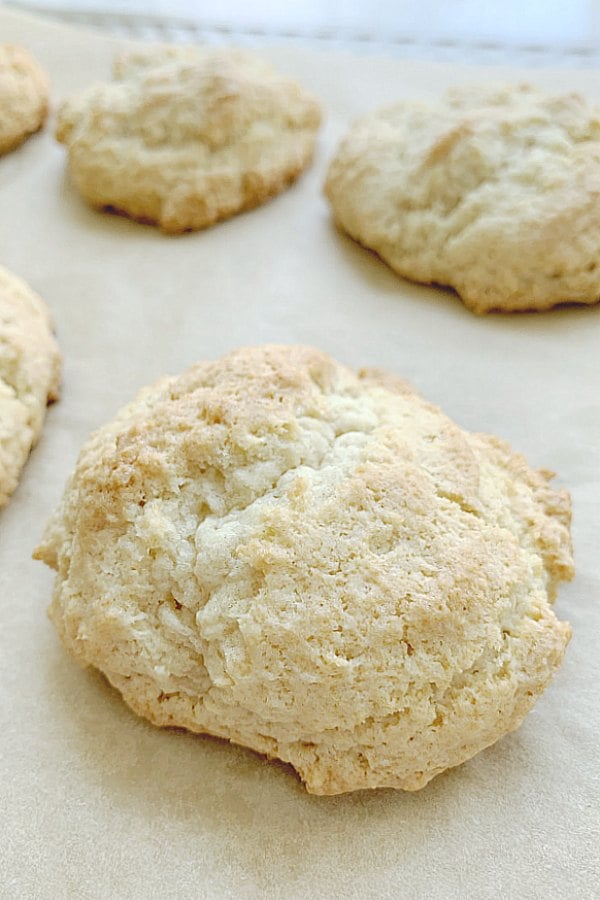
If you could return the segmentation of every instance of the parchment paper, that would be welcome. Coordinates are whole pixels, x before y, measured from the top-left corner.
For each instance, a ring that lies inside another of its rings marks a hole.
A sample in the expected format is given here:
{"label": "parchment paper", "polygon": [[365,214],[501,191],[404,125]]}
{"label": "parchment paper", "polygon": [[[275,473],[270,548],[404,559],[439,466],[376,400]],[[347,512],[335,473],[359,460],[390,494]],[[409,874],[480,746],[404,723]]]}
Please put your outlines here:
{"label": "parchment paper", "polygon": [[[201,233],[169,239],[153,229],[88,210],[65,181],[64,151],[52,140],[51,127],[0,161],[0,262],[24,277],[46,298],[54,313],[65,364],[62,400],[49,411],[44,435],[9,506],[0,515],[0,895],[9,898],[476,898],[599,898],[600,698],[598,519],[600,428],[598,358],[600,308],[567,308],[545,314],[475,317],[450,293],[407,284],[392,274],[378,259],[335,232],[320,192],[327,160],[351,117],[398,96],[434,94],[450,83],[509,77],[563,89],[578,88],[600,102],[600,72],[478,69],[321,54],[287,48],[266,54],[283,70],[299,78],[323,99],[328,118],[314,166],[291,190],[262,208]],[[97,674],[81,671],[65,654],[45,614],[53,575],[29,556],[88,432],[108,419],[139,387],[202,358],[213,358],[242,344],[268,341],[315,343],[350,365],[376,364],[401,374],[466,428],[498,433],[536,465],[554,469],[573,495],[577,579],[560,592],[556,611],[573,623],[574,635],[563,669],[519,731],[416,794],[383,791],[332,798],[310,798],[288,768],[217,740],[158,730],[135,717]],[[115,41],[2,11],[0,38],[28,45],[52,75],[54,105],[70,91],[107,76]]]}

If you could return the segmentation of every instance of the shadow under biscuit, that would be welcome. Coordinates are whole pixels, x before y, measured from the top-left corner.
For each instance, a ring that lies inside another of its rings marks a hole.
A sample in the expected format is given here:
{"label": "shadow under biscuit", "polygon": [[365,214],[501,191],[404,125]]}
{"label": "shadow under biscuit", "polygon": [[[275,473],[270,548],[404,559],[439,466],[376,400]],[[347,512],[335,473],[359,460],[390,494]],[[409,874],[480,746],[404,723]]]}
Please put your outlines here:
{"label": "shadow under biscuit", "polygon": [[161,822],[161,834],[175,820],[178,830],[218,854],[220,864],[243,870],[261,892],[274,884],[287,891],[306,883],[316,871],[332,869],[359,877],[371,874],[375,868],[401,865],[433,834],[462,827],[456,823],[456,808],[494,789],[499,777],[508,804],[521,795],[531,757],[526,733],[508,736],[472,761],[445,773],[417,793],[388,790],[363,791],[329,798],[308,795],[291,767],[222,740],[174,729],[159,729],[134,715],[101,674],[93,670],[81,670],[57,648],[48,665],[47,689],[54,699],[56,716],[70,754],[79,757],[79,776],[92,781],[91,797],[98,794],[118,811],[109,813],[129,820],[133,812],[148,822]]}
{"label": "shadow under biscuit", "polygon": [[388,294],[397,294],[399,300],[406,299],[401,288],[409,288],[411,293],[421,301],[430,304],[432,308],[438,304],[449,304],[457,311],[462,311],[470,318],[481,321],[491,319],[496,323],[500,321],[525,323],[534,322],[538,323],[540,319],[553,317],[558,320],[563,315],[574,314],[578,316],[590,315],[600,307],[600,296],[596,303],[584,304],[573,302],[560,303],[546,310],[531,309],[507,311],[493,309],[483,313],[475,313],[466,307],[457,291],[449,285],[418,282],[395,272],[377,252],[355,240],[329,218],[328,224],[329,232],[343,257],[370,286]]}

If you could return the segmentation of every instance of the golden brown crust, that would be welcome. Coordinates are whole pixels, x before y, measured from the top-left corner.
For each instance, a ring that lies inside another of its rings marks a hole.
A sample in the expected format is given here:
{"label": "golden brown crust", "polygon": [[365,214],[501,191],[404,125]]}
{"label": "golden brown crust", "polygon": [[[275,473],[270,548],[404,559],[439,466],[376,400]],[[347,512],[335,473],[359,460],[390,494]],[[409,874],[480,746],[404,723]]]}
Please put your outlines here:
{"label": "golden brown crust", "polygon": [[49,84],[47,76],[38,64],[24,48],[10,44],[0,44],[0,154],[4,154],[21,144],[27,137],[41,128],[46,118],[48,108]]}
{"label": "golden brown crust", "polygon": [[97,86],[66,102],[59,112],[56,137],[69,148],[69,170],[79,190],[93,207],[119,212],[144,223],[158,224],[167,233],[203,228],[268,200],[297,178],[311,160],[320,119],[318,103],[298,85],[277,75],[270,67],[251,54],[224,49],[165,47],[123,55],[115,63],[115,79],[111,84]]}
{"label": "golden brown crust", "polygon": [[269,346],[243,349],[213,363],[201,363],[146,390],[88,442],[37,555],[58,570],[51,615],[65,645],[81,663],[101,668],[132,708],[158,725],[177,725],[225,738],[292,763],[313,793],[325,794],[381,786],[416,790],[441,771],[465,760],[518,725],[560,664],[571,630],[556,619],[548,599],[557,580],[572,577],[568,498],[497,439],[464,432],[402,381],[375,369],[356,374],[311,348]]}

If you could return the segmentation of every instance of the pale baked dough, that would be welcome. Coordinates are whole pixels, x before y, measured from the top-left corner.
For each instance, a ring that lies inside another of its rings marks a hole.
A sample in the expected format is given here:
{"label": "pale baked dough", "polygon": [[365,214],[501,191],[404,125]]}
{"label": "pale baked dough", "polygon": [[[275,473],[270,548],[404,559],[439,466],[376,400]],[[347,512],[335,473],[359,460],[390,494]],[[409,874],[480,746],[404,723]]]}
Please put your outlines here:
{"label": "pale baked dough", "polygon": [[39,130],[44,122],[48,111],[49,83],[46,74],[26,50],[20,46],[9,44],[0,44],[0,154],[4,154],[19,145],[31,134]]}
{"label": "pale baked dough", "polygon": [[529,86],[451,89],[439,102],[397,104],[359,121],[344,138],[329,169],[325,187],[337,224],[362,244],[376,251],[395,271],[411,280],[452,286],[472,311],[546,309],[563,302],[594,303],[600,296],[600,114],[577,95],[549,96]]}
{"label": "pale baked dough", "polygon": [[176,726],[220,736],[293,764],[312,793],[327,794],[384,786],[416,790],[448,767],[455,766],[518,726],[559,665],[570,636],[569,624],[558,621],[550,606],[558,582],[573,575],[569,494],[549,486],[550,473],[533,470],[496,437],[466,433],[399,379],[374,369],[355,374],[324,354],[308,348],[267,346],[240,350],[214,363],[201,363],[146,390],[87,443],[36,555],[58,571],[50,615],[65,645],[80,663],[99,668],[135,711],[161,726]]}
{"label": "pale baked dough", "polygon": [[268,64],[248,52],[220,48],[156,47],[127,54],[116,60],[113,83],[95,86],[65,103],[58,114],[57,139],[68,146],[70,174],[84,198],[95,208],[108,208],[145,222],[157,224],[167,233],[201,228],[257,205],[280,192],[299,175],[311,160],[320,119],[319,105],[309,93],[293,81],[279,76]]}
{"label": "pale baked dough", "polygon": [[60,373],[60,354],[53,335],[47,306],[23,281],[0,267],[0,507],[4,506],[16,487],[22,469],[41,431],[47,403],[57,399]]}

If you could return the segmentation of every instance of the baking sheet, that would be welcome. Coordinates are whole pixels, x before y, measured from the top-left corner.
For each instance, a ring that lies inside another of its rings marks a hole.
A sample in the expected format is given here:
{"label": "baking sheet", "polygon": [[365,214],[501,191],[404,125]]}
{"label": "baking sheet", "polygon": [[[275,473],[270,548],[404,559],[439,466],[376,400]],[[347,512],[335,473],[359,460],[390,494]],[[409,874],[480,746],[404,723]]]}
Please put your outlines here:
{"label": "baking sheet", "polygon": [[[600,796],[598,747],[600,736],[598,507],[600,498],[599,307],[523,315],[474,317],[452,294],[402,282],[377,259],[334,231],[321,191],[326,163],[349,118],[396,97],[435,94],[449,83],[524,78],[551,88],[576,88],[600,102],[600,72],[485,69],[328,55],[286,48],[264,54],[322,97],[328,116],[313,169],[286,193],[261,208],[201,233],[175,237],[87,209],[65,180],[64,151],[51,138],[51,126],[0,161],[0,262],[28,280],[52,307],[65,362],[62,401],[49,411],[44,435],[9,506],[0,515],[0,896],[10,898],[302,898],[590,898],[600,896]],[[64,653],[45,614],[53,575],[29,557],[86,436],[148,382],[244,344],[269,341],[314,343],[352,366],[379,364],[403,376],[465,427],[502,435],[535,465],[555,469],[573,496],[577,579],[560,591],[556,612],[573,624],[574,634],[563,668],[520,730],[416,794],[382,791],[331,798],[309,797],[288,768],[217,740],[158,730],[136,718],[96,673],[81,671]],[[51,72],[54,104],[70,91],[107,76],[116,41],[0,10],[0,39],[25,43]]]}

